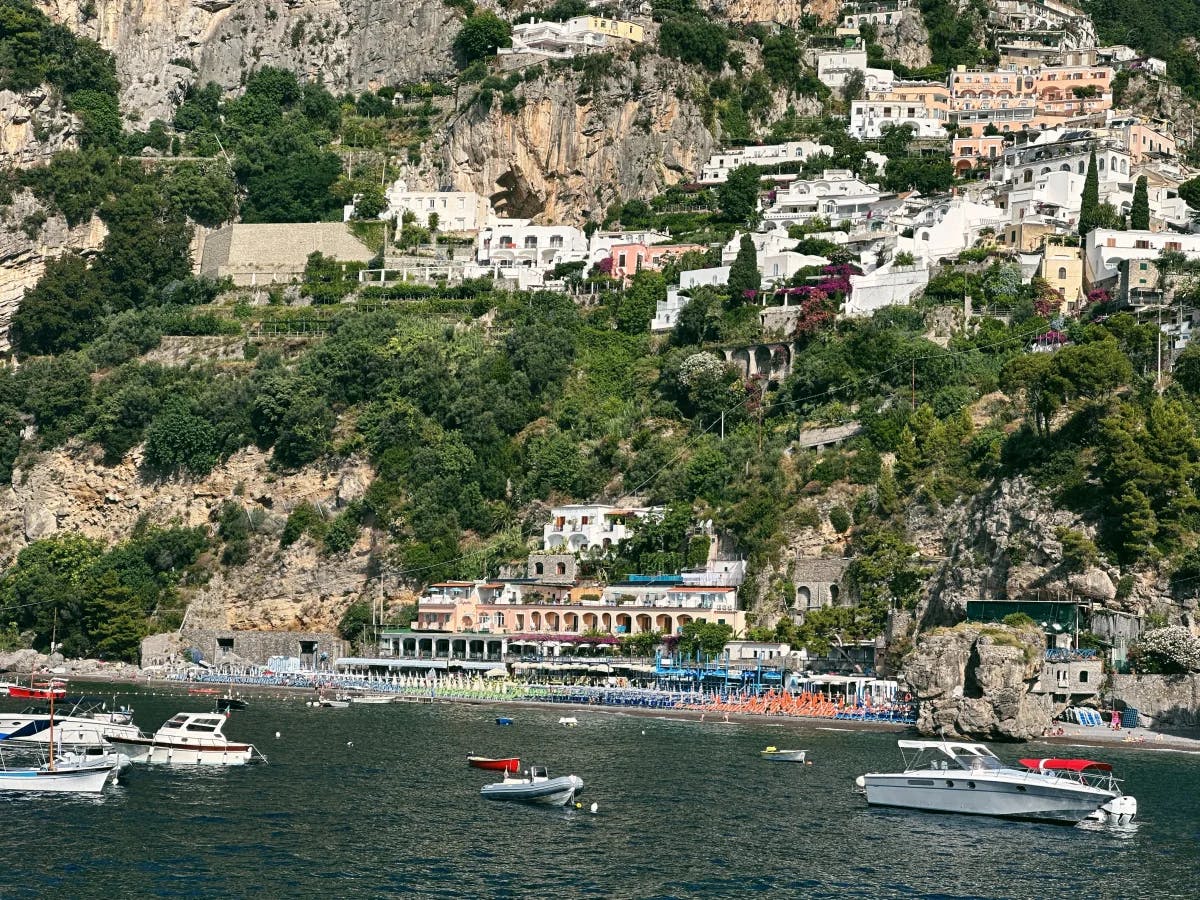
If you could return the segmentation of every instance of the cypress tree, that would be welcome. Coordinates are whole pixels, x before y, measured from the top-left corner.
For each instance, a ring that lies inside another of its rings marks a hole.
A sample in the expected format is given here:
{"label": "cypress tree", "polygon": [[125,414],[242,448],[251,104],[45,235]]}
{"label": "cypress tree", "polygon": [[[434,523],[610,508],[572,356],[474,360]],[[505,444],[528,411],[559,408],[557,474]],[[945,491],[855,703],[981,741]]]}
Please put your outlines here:
{"label": "cypress tree", "polygon": [[736,258],[731,266],[727,282],[730,293],[731,305],[737,306],[744,302],[746,291],[757,291],[761,285],[761,275],[758,269],[756,250],[751,235],[747,233],[742,236]]}
{"label": "cypress tree", "polygon": [[1094,149],[1090,155],[1089,163],[1082,194],[1080,214],[1078,222],[1078,231],[1080,236],[1085,237],[1094,227],[1099,214],[1099,191],[1097,162]]}
{"label": "cypress tree", "polygon": [[1130,214],[1130,229],[1135,230],[1148,230],[1150,223],[1150,215],[1147,178],[1143,175],[1137,179],[1135,186]]}

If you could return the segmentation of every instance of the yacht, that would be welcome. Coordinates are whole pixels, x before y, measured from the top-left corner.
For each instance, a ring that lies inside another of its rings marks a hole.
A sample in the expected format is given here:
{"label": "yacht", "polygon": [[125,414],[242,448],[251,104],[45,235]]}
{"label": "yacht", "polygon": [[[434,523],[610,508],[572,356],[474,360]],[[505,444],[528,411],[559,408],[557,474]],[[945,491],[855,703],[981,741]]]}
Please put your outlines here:
{"label": "yacht", "polygon": [[[124,709],[110,712],[98,704],[89,708],[79,703],[65,715],[55,714],[53,721],[53,744],[67,748],[82,748],[102,746],[111,738],[138,737],[141,731],[132,722],[132,710]],[[0,713],[0,739],[13,745],[44,746],[50,743],[51,719],[49,712],[32,708],[16,714]]]}
{"label": "yacht", "polygon": [[983,744],[942,741],[899,740],[898,745],[906,762],[903,773],[869,773],[856,778],[856,784],[864,790],[868,804],[940,812],[961,813],[1076,824],[1087,819],[1107,824],[1129,824],[1137,814],[1136,798],[1123,795],[1110,765],[1089,760],[1050,759],[1021,761],[1023,768],[1008,767]]}
{"label": "yacht", "polygon": [[183,713],[176,715],[162,726],[153,736],[117,737],[108,739],[117,751],[126,755],[135,763],[175,765],[208,765],[225,766],[242,765],[257,760],[265,761],[265,757],[251,744],[230,741],[224,735],[222,729],[227,717],[225,713]]}

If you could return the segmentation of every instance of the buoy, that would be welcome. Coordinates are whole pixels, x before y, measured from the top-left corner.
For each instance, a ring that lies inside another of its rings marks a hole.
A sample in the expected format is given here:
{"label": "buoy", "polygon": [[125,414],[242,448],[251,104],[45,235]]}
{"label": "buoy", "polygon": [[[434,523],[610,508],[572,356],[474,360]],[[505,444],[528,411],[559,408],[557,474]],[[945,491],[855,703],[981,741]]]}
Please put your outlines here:
{"label": "buoy", "polygon": [[590,807],[590,812],[595,815],[598,811],[598,802],[593,802]]}
{"label": "buoy", "polygon": [[346,746],[351,748],[354,746],[353,741],[348,741]]}
{"label": "buoy", "polygon": [[646,733],[645,730],[642,730],[641,732],[642,736],[645,736]]}
{"label": "buoy", "polygon": [[578,802],[575,802],[574,807],[576,809],[582,809],[582,803]]}
{"label": "buoy", "polygon": [[855,780],[855,784],[860,788],[865,788],[865,780],[864,776],[858,776]]}
{"label": "buoy", "polygon": [[275,738],[278,739],[282,736],[281,735],[280,732],[276,731],[275,734]]}

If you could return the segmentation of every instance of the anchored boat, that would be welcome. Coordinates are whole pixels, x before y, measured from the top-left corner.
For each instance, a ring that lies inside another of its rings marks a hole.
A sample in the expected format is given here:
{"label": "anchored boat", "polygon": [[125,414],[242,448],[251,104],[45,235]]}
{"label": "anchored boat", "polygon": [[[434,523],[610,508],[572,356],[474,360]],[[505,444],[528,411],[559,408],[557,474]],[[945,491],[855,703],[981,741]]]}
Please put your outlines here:
{"label": "anchored boat", "polygon": [[571,802],[577,794],[581,793],[584,787],[582,779],[574,775],[550,778],[545,766],[531,766],[527,774],[506,774],[503,781],[485,786],[481,789],[481,796],[489,800],[526,802],[554,806],[563,806]]}
{"label": "anchored boat", "polygon": [[168,721],[152,736],[109,738],[116,751],[126,754],[135,763],[175,765],[211,765],[222,766],[243,765],[257,760],[265,762],[265,757],[251,744],[230,741],[224,736],[222,728],[228,716],[219,713],[180,713]]}
{"label": "anchored boat", "polygon": [[775,761],[781,761],[804,762],[806,757],[807,749],[795,750],[781,750],[772,746],[770,746],[760,752],[761,759]]}
{"label": "anchored boat", "polygon": [[1024,770],[1007,766],[983,744],[936,741],[898,741],[907,765],[903,773],[870,773],[859,777],[856,782],[865,792],[868,804],[941,812],[961,813],[1074,824],[1088,819],[1108,824],[1128,824],[1137,814],[1137,799],[1123,795],[1110,765],[1086,760],[1022,760]]}
{"label": "anchored boat", "polygon": [[490,758],[472,755],[467,756],[468,765],[474,768],[497,771],[517,771],[520,767],[520,761],[518,757],[502,758]]}

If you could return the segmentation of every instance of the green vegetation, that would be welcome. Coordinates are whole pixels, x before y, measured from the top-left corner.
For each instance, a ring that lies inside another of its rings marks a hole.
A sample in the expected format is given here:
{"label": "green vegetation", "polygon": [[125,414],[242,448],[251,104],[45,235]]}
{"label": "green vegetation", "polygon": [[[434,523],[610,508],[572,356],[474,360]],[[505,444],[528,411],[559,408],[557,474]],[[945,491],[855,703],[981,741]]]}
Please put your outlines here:
{"label": "green vegetation", "polygon": [[1200,64],[1188,38],[1200,32],[1200,3],[1195,0],[1142,0],[1136,4],[1120,0],[1085,0],[1083,5],[1095,23],[1098,35],[1105,43],[1129,45],[1148,55],[1166,60],[1168,76],[1193,97],[1200,97]]}

